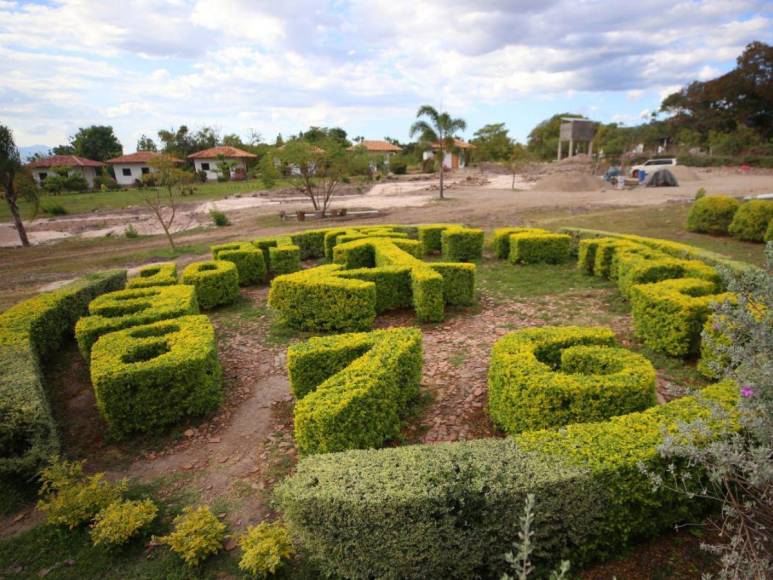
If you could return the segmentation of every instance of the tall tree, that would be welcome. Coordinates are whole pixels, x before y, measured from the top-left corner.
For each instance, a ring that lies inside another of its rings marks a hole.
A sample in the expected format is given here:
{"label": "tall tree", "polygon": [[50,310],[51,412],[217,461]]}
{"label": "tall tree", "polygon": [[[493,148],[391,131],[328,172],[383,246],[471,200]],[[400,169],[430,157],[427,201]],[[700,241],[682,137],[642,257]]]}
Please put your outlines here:
{"label": "tall tree", "polygon": [[143,134],[138,140],[136,147],[136,151],[146,151],[155,152],[158,150],[156,144],[152,138]]}
{"label": "tall tree", "polygon": [[541,122],[536,126],[532,130],[528,136],[527,145],[529,152],[539,159],[546,160],[555,159],[558,143],[560,131],[561,118],[568,117],[582,118],[582,115],[567,113],[553,115],[553,116]]}
{"label": "tall tree", "polygon": [[103,126],[94,125],[84,128],[80,128],[76,134],[70,139],[70,143],[74,150],[74,154],[79,156],[98,161],[104,161],[122,155],[123,151],[121,143],[118,140],[111,126]]}
{"label": "tall tree", "polygon": [[486,125],[476,131],[471,142],[476,146],[475,155],[476,159],[484,161],[500,161],[507,160],[511,153],[513,143],[509,136],[504,123],[495,123]]}
{"label": "tall tree", "polygon": [[154,170],[153,175],[157,187],[140,189],[142,200],[152,211],[164,232],[172,250],[176,250],[172,229],[177,213],[179,197],[183,194],[181,190],[186,178],[186,173],[178,167],[177,162],[171,157],[167,155],[162,155],[152,160],[148,163]]}
{"label": "tall tree", "polygon": [[466,122],[460,118],[452,118],[448,112],[439,113],[433,106],[423,105],[417,110],[417,121],[410,127],[410,134],[412,138],[419,134],[422,143],[438,151],[440,163],[439,174],[439,198],[444,200],[444,158],[445,152],[454,150],[454,141],[456,133],[466,129]]}
{"label": "tall tree", "polygon": [[341,182],[351,174],[350,157],[342,145],[336,139],[330,138],[315,145],[301,139],[292,140],[283,146],[279,152],[281,160],[289,169],[298,191],[309,198],[315,210],[320,211],[323,218]]}
{"label": "tall tree", "polygon": [[15,185],[15,179],[22,166],[19,152],[14,140],[13,133],[8,127],[0,125],[0,181],[5,191],[5,197],[14,221],[15,226],[21,242],[24,247],[30,245],[20,214],[17,201],[17,191]]}
{"label": "tall tree", "polygon": [[162,149],[164,153],[185,159],[193,150],[194,145],[192,137],[186,125],[181,125],[178,129],[163,130],[158,130],[158,137],[163,145]]}

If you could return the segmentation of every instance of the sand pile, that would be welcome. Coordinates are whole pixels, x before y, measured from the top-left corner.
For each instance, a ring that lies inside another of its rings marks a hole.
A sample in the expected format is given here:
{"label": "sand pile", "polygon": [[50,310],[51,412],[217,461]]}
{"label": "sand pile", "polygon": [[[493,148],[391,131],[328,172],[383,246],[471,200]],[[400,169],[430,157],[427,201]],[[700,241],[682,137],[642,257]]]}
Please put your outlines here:
{"label": "sand pile", "polygon": [[532,189],[538,191],[572,192],[587,191],[598,191],[611,187],[602,178],[583,173],[567,172],[558,172],[544,177],[538,180],[534,185]]}
{"label": "sand pile", "polygon": [[687,166],[681,165],[674,166],[664,166],[665,169],[669,170],[680,183],[683,181],[697,181],[701,179],[697,172],[692,168]]}

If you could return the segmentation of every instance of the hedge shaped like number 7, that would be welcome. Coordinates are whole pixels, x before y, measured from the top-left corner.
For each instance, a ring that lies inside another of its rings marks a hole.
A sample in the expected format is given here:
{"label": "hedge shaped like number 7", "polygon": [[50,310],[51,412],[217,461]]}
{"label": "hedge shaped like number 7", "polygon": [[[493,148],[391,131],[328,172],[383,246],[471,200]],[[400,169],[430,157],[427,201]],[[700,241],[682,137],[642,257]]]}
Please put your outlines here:
{"label": "hedge shaped like number 7", "polygon": [[298,401],[295,407],[295,438],[301,453],[307,454],[332,452],[350,449],[379,447],[385,441],[398,435],[402,417],[410,402],[418,395],[423,363],[421,331],[414,328],[397,328],[366,333],[356,333],[314,338],[291,346],[288,351],[288,366],[291,388]]}

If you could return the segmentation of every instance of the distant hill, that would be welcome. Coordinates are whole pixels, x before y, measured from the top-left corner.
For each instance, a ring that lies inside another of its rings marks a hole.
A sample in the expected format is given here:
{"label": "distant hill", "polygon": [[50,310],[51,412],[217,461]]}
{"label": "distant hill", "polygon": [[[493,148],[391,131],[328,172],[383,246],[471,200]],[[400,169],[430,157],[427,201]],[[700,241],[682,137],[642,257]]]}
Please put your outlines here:
{"label": "distant hill", "polygon": [[29,159],[37,153],[39,153],[46,156],[52,147],[45,145],[31,145],[33,146],[19,147],[19,150],[22,161],[26,163]]}

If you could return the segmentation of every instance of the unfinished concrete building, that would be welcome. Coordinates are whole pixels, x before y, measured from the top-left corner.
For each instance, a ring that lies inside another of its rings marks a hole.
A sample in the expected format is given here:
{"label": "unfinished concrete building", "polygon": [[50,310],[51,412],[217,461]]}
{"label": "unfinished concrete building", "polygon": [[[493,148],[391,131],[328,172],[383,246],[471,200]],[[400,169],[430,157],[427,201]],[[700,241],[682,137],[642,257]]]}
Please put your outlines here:
{"label": "unfinished concrete building", "polygon": [[593,121],[587,119],[566,117],[561,119],[560,130],[558,145],[557,160],[561,161],[562,155],[562,146],[564,142],[569,142],[567,158],[581,152],[586,152],[589,156],[592,155],[592,143],[595,132],[595,125]]}

